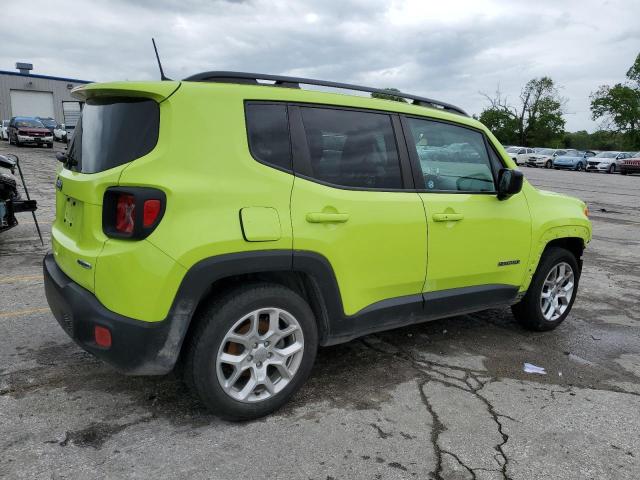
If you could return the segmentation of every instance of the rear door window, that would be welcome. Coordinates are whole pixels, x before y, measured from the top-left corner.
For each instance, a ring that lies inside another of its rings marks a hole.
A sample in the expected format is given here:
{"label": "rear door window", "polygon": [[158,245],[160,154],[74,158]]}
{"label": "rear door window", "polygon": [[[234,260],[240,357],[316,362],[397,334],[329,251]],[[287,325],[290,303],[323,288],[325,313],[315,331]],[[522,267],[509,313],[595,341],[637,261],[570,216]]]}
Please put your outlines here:
{"label": "rear door window", "polygon": [[283,169],[291,170],[291,153],[288,123],[287,108],[285,104],[272,104],[250,103],[245,106],[249,147],[253,157],[260,162]]}
{"label": "rear door window", "polygon": [[158,102],[145,98],[105,97],[101,98],[89,99],[84,106],[81,117],[76,126],[71,144],[68,151],[68,156],[75,164],[72,168],[83,173],[97,173],[130,162],[147,154],[154,148],[158,141],[160,117]]}
{"label": "rear door window", "polygon": [[339,186],[378,189],[399,189],[403,187],[398,151],[390,116],[386,114],[318,107],[301,107],[301,113],[310,156],[311,176],[318,180]]}

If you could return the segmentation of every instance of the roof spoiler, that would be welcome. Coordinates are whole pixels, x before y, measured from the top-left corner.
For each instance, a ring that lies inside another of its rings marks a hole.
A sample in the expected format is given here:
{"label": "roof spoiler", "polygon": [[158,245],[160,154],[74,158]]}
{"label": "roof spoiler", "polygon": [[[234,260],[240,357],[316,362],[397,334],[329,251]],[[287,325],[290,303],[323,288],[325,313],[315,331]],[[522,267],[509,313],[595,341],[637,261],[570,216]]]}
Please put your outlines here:
{"label": "roof spoiler", "polygon": [[72,96],[77,99],[83,101],[96,97],[115,96],[140,97],[151,98],[155,100],[159,103],[168,98],[177,90],[180,85],[180,81],[165,81],[161,82],[124,82],[94,83],[77,87],[71,91]]}

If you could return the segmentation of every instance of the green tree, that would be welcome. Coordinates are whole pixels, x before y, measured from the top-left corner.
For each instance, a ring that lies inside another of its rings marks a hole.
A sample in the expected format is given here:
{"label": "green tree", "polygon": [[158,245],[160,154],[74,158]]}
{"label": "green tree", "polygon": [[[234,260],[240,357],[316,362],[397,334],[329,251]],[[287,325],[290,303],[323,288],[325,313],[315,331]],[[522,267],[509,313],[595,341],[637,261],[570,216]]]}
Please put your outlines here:
{"label": "green tree", "polygon": [[512,105],[498,90],[493,98],[485,94],[489,104],[481,114],[480,118],[494,133],[504,143],[516,143],[523,146],[548,145],[552,142],[561,142],[564,131],[565,122],[563,116],[563,108],[566,101],[559,93],[558,88],[550,77],[533,78],[523,87],[517,105]]}
{"label": "green tree", "polygon": [[499,139],[502,144],[509,145],[519,143],[518,132],[518,121],[509,112],[499,108],[488,108],[483,110],[478,119],[481,122],[490,129],[495,136]]}
{"label": "green tree", "polygon": [[590,148],[596,150],[625,150],[621,136],[615,132],[604,130],[599,130],[590,135],[591,139]]}
{"label": "green tree", "polygon": [[590,95],[592,120],[601,120],[603,129],[617,133],[622,136],[622,144],[626,148],[640,148],[640,53],[636,58],[634,63],[626,73],[627,80],[622,83],[618,83],[613,86],[602,85]]}
{"label": "green tree", "polygon": [[563,139],[562,137],[561,147],[568,148],[574,148],[580,150],[609,150],[613,151],[626,150],[634,150],[633,146],[629,145],[628,139],[624,135],[614,131],[604,130],[599,130],[593,133],[589,133],[584,130],[576,132],[565,132]]}
{"label": "green tree", "polygon": [[627,78],[631,81],[636,83],[636,85],[640,86],[640,52],[636,58],[634,63],[629,69],[626,74]]}
{"label": "green tree", "polygon": [[393,88],[383,88],[384,91],[390,93],[376,93],[378,92],[371,93],[371,97],[374,98],[391,100],[400,102],[405,103],[407,102],[405,98],[393,94],[396,93],[400,93],[400,90]]}
{"label": "green tree", "polygon": [[592,145],[592,139],[590,134],[585,130],[574,132],[565,132],[562,143],[562,147],[567,148],[571,148],[581,150],[586,150],[594,148]]}

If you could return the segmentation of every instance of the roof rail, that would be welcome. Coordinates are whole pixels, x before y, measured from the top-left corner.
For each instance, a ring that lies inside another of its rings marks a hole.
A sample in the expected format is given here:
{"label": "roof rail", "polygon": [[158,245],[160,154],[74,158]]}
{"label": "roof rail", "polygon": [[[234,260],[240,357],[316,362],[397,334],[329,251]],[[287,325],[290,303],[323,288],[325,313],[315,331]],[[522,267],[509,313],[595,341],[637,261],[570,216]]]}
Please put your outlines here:
{"label": "roof rail", "polygon": [[428,98],[394,91],[351,84],[305,78],[294,77],[266,74],[227,71],[210,71],[193,75],[184,79],[183,81],[204,82],[230,83],[260,85],[270,85],[257,82],[260,80],[273,81],[275,87],[300,88],[300,84],[309,85],[315,85],[339,89],[359,91],[391,95],[405,99],[412,100],[412,104],[434,108],[456,113],[462,115],[469,116],[464,110],[454,105]]}

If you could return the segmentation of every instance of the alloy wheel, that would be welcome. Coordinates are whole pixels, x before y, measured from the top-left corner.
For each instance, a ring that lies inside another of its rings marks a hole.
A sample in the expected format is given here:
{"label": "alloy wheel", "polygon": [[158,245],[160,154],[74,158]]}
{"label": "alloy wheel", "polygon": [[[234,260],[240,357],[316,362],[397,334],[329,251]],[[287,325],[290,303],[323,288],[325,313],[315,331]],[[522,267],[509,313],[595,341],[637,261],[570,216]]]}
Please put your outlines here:
{"label": "alloy wheel", "polygon": [[572,298],[575,285],[575,276],[572,268],[567,262],[561,262],[553,267],[548,274],[543,284],[540,300],[540,306],[543,317],[548,321],[555,321],[563,315],[569,306]]}
{"label": "alloy wheel", "polygon": [[300,366],[304,351],[304,337],[300,325],[294,316],[285,310],[277,308],[263,308],[252,312],[237,321],[224,337],[216,357],[216,369],[218,381],[225,393],[235,400],[243,402],[259,402],[272,397],[282,390],[291,382]]}

